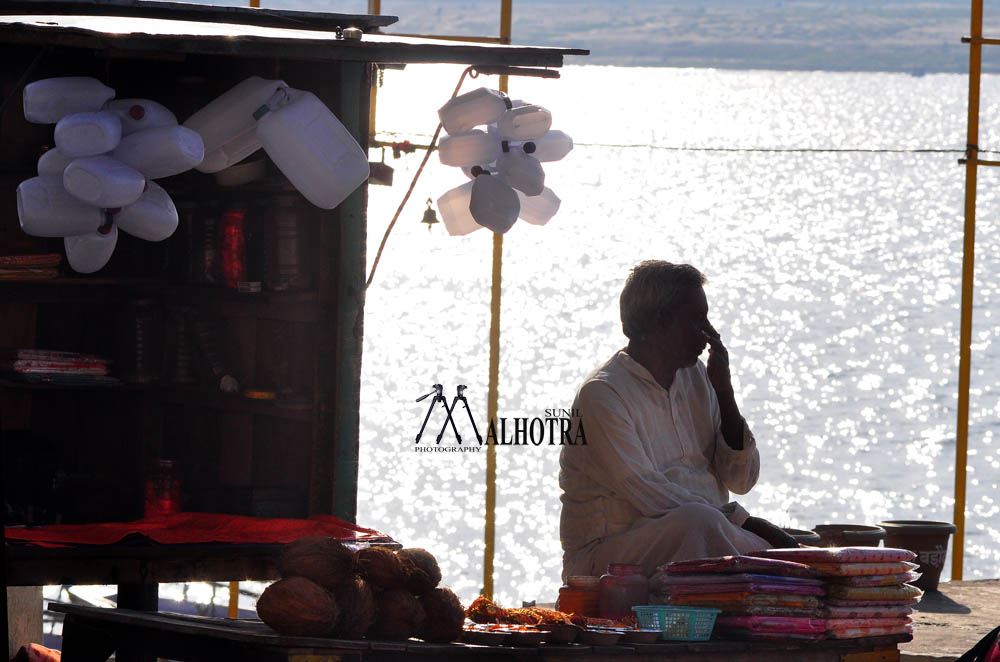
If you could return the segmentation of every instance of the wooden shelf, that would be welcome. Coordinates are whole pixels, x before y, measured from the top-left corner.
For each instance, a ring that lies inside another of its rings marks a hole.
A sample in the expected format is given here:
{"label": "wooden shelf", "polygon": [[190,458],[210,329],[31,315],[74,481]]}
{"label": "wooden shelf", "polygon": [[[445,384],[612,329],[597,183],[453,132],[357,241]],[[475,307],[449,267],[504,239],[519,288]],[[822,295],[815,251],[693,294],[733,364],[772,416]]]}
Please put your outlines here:
{"label": "wooden shelf", "polygon": [[0,378],[0,388],[25,391],[48,392],[71,391],[97,394],[110,392],[134,394],[138,396],[158,398],[163,404],[198,407],[267,416],[295,421],[312,422],[313,406],[307,403],[288,403],[277,400],[257,400],[245,397],[237,393],[226,393],[206,388],[148,384],[131,384],[123,383],[117,386],[95,386],[27,383]]}
{"label": "wooden shelf", "polygon": [[216,313],[224,317],[249,317],[298,322],[316,322],[319,316],[318,295],[313,290],[282,292],[241,293],[224,287],[157,280],[136,280],[80,277],[32,281],[0,281],[0,299],[20,299],[43,303],[110,303],[136,297],[159,297],[167,304],[200,305],[211,305]]}

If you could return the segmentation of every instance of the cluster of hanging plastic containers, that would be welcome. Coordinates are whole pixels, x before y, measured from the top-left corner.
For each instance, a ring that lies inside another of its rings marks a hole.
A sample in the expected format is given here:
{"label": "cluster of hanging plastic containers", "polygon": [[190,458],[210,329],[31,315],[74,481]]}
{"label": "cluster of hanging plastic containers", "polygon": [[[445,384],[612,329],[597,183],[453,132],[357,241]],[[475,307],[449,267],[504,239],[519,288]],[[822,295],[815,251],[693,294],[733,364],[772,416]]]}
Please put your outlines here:
{"label": "cluster of hanging plastic containers", "polygon": [[310,92],[289,88],[283,81],[249,77],[179,124],[174,114],[160,103],[146,99],[115,99],[115,90],[90,77],[62,77],[39,80],[25,86],[23,97],[24,116],[30,123],[55,124],[54,145],[39,158],[36,176],[21,183],[16,191],[20,227],[30,236],[63,237],[69,265],[80,273],[94,273],[108,262],[116,246],[118,228],[145,241],[161,241],[171,236],[179,223],[176,207],[167,192],[152,180],[173,176],[194,168],[206,173],[218,172],[263,149],[292,184],[312,203],[323,209],[333,209],[369,177],[368,158],[351,134],[319,99]]}
{"label": "cluster of hanging plastic containers", "polygon": [[500,91],[481,88],[451,99],[439,111],[440,120],[447,134],[437,145],[442,164],[461,168],[470,181],[447,192],[438,199],[438,206],[447,231],[452,235],[464,235],[484,227],[499,233],[506,233],[519,218],[532,224],[545,225],[558,211],[560,200],[552,190],[545,186],[545,174],[541,163],[560,160],[573,149],[573,140],[562,131],[551,130],[552,116],[548,110],[540,106],[511,100]]}

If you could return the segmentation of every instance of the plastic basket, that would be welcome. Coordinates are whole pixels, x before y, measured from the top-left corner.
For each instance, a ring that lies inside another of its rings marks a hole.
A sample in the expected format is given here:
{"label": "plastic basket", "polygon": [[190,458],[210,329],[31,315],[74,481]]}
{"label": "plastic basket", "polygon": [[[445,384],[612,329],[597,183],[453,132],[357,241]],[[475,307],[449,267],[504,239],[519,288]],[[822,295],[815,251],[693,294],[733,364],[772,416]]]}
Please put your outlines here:
{"label": "plastic basket", "polygon": [[690,641],[704,641],[710,638],[717,616],[722,611],[717,609],[663,606],[636,606],[631,609],[636,614],[640,629],[655,629],[660,631],[660,638],[667,640]]}

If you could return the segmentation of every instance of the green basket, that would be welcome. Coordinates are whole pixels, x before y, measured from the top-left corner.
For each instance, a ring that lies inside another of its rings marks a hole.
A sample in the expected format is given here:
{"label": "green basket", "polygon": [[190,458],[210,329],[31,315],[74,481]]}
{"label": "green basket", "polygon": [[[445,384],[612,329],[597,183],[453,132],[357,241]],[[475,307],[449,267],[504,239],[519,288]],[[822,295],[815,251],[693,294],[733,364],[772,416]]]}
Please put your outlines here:
{"label": "green basket", "polygon": [[680,641],[704,641],[710,638],[717,615],[722,611],[717,609],[663,606],[650,606],[636,606],[631,609],[636,614],[640,629],[660,630],[660,639]]}

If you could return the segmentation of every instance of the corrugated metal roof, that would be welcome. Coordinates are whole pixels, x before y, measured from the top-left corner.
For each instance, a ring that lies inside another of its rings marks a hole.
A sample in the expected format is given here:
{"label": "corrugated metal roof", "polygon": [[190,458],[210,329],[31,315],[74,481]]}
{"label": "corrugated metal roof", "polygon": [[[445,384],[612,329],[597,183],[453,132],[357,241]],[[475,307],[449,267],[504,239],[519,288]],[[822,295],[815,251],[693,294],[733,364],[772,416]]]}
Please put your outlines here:
{"label": "corrugated metal roof", "polygon": [[488,44],[413,38],[366,33],[360,41],[345,40],[335,32],[228,23],[125,16],[65,15],[0,15],[0,41],[11,43],[30,43],[101,49],[108,48],[181,53],[221,54],[307,59],[312,60],[417,63],[433,62],[543,66],[562,66],[564,55],[587,55],[589,50]]}

